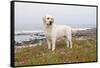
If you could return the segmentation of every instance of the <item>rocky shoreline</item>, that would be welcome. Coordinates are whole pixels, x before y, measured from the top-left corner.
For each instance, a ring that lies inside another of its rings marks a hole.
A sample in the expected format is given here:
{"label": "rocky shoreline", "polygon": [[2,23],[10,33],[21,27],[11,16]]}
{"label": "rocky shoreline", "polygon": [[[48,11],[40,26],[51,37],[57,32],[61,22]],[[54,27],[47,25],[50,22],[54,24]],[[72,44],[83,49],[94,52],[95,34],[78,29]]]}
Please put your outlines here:
{"label": "rocky shoreline", "polygon": [[97,36],[96,29],[97,28],[93,28],[91,29],[90,29],[79,31],[73,34],[74,37],[77,38],[87,40],[87,39],[96,40],[96,34]]}
{"label": "rocky shoreline", "polygon": [[[89,29],[80,31],[76,31],[78,32],[72,34],[73,38],[76,40],[96,40],[96,28],[92,28],[94,29]],[[41,39],[36,39],[27,41],[23,41],[20,43],[15,41],[15,47],[21,48],[22,47],[30,47],[40,45],[44,42],[46,42],[46,39],[45,38],[43,39],[39,40]]]}

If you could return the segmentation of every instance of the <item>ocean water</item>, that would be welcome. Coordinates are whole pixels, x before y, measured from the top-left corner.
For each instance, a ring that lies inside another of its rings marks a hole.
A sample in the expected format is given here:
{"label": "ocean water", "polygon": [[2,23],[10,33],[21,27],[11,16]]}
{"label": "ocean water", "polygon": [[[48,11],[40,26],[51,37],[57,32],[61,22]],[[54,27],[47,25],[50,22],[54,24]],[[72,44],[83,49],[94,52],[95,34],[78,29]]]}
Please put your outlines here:
{"label": "ocean water", "polygon": [[[27,24],[29,25],[16,25],[15,28],[15,41],[18,42],[27,41],[37,39],[42,39],[46,38],[44,34],[44,32],[41,26],[40,25],[36,26],[34,26],[30,24],[31,25]],[[86,29],[88,29],[96,27],[96,25],[69,25],[74,28],[79,28],[83,30]]]}
{"label": "ocean water", "polygon": [[15,41],[21,43],[23,41],[29,41],[30,39],[34,39],[29,35],[15,35]]}
{"label": "ocean water", "polygon": [[[42,31],[43,29],[43,24],[15,24],[15,32],[28,31]],[[74,28],[92,28],[96,27],[96,23],[95,25],[93,24],[65,24],[65,23],[63,24],[71,27]],[[59,25],[61,24],[56,24]]]}
{"label": "ocean water", "polygon": [[15,35],[15,41],[20,43],[24,41],[36,40],[34,39],[39,40],[41,40],[46,38],[44,32],[39,30],[35,31],[25,31],[21,32],[23,31],[19,32],[16,32]]}

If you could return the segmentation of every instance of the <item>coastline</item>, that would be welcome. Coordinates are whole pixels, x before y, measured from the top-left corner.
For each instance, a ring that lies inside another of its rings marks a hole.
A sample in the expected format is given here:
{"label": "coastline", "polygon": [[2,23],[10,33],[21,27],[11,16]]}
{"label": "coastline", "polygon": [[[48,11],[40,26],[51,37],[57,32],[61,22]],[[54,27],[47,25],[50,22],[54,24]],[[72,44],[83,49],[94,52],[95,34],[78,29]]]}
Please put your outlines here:
{"label": "coastline", "polygon": [[[36,46],[42,43],[42,42],[46,42],[46,38],[42,30],[42,33],[37,31],[36,32],[32,33],[32,36],[31,33],[28,32],[26,34],[22,33],[21,36],[23,35],[25,36],[25,38],[28,38],[26,36],[29,35],[30,37],[29,37],[30,39],[29,40],[24,40],[20,42],[15,41],[15,46],[16,48],[21,48],[22,47],[22,48],[25,48],[25,47],[33,47],[33,46]],[[90,40],[96,40],[96,28],[92,28],[92,29],[86,29],[84,30],[83,29],[76,32],[75,33],[72,33],[72,36],[74,40],[89,40],[90,39]],[[19,35],[20,36],[20,34]],[[32,32],[32,31],[31,31]],[[28,33],[28,34],[27,34]],[[21,39],[22,39],[22,38]]]}

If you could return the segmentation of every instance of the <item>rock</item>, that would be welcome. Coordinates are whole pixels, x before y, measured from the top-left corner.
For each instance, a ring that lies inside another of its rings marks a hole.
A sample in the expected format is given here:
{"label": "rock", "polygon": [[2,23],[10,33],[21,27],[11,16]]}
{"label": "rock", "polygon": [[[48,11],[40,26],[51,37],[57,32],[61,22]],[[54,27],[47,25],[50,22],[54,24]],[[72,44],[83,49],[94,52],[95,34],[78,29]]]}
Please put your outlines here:
{"label": "rock", "polygon": [[80,31],[77,32],[72,34],[72,36],[76,38],[87,39],[91,39],[96,40],[96,28],[91,28],[93,29],[88,29]]}

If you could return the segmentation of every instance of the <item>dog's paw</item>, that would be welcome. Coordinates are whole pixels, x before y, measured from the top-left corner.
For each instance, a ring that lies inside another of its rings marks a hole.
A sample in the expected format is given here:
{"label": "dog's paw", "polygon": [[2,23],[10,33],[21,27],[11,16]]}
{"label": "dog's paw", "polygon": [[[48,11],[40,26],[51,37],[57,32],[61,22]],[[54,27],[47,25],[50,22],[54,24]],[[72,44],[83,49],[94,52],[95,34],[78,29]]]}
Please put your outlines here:
{"label": "dog's paw", "polygon": [[56,48],[52,48],[52,51],[56,50],[54,49]]}
{"label": "dog's paw", "polygon": [[72,48],[72,45],[69,47]]}

